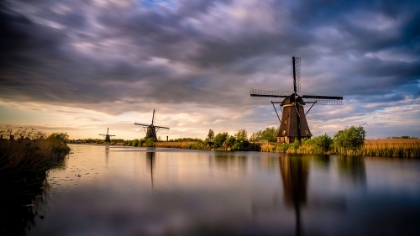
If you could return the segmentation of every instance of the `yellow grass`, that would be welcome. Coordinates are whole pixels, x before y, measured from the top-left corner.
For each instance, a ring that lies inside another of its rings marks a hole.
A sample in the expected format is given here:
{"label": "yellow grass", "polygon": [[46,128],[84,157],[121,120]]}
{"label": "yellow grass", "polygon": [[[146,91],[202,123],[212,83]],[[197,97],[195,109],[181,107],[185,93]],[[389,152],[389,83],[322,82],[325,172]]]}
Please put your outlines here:
{"label": "yellow grass", "polygon": [[[359,149],[353,150],[349,149],[347,150],[343,150],[336,148],[332,147],[327,154],[338,154],[354,156],[362,156],[385,157],[417,158],[420,157],[420,139],[416,138],[406,139],[392,138],[394,139],[388,139],[366,140],[363,146]],[[306,144],[301,145],[297,148],[293,148],[291,144],[261,143],[261,152],[283,152],[288,153],[311,154],[316,154],[316,150],[314,146]]]}
{"label": "yellow grass", "polygon": [[154,143],[155,147],[173,148],[180,148],[187,149],[192,145],[196,143],[195,141],[184,141],[180,142],[156,142]]}
{"label": "yellow grass", "polygon": [[370,140],[366,140],[361,150],[361,155],[366,156],[403,157],[420,157],[420,139],[416,138],[406,139],[402,139],[394,138],[392,139],[384,139]]}

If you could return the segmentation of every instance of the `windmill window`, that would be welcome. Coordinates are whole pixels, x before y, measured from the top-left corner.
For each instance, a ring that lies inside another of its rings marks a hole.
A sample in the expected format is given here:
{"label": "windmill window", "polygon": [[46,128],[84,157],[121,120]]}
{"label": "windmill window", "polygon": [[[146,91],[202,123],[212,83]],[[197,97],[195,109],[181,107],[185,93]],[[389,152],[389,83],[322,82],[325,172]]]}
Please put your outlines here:
{"label": "windmill window", "polygon": [[309,130],[305,130],[305,134],[309,134]]}
{"label": "windmill window", "polygon": [[283,130],[282,134],[286,134],[286,130]]}

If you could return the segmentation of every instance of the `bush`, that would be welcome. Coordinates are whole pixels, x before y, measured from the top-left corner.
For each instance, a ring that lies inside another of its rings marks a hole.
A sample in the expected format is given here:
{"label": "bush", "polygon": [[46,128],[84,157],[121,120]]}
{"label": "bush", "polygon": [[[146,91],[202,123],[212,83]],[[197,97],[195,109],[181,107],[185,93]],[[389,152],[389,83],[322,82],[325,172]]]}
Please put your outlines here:
{"label": "bush", "polygon": [[334,142],[337,148],[338,147],[344,149],[345,153],[349,149],[353,151],[363,146],[365,140],[366,132],[361,126],[357,127],[351,126],[352,127],[342,130],[338,131],[334,136]]}
{"label": "bush", "polygon": [[315,146],[317,152],[322,152],[320,153],[324,154],[328,152],[330,148],[333,143],[333,139],[329,136],[327,134],[323,134],[325,135],[318,136],[312,139],[312,141]]}

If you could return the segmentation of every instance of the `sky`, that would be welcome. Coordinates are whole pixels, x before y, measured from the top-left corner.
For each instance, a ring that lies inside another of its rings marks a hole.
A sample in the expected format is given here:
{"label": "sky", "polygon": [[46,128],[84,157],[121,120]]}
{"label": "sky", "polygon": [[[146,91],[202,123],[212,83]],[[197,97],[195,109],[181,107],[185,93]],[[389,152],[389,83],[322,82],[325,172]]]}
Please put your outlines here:
{"label": "sky", "polygon": [[132,139],[144,137],[145,133],[141,126],[135,126],[134,122],[151,123],[153,109],[156,109],[154,124],[171,128],[157,132],[162,139],[188,137],[205,139],[210,128],[216,133],[225,132],[232,134],[244,128],[249,134],[280,125],[270,101],[282,101],[275,98],[250,97],[250,88],[279,91],[292,91],[292,56],[301,57],[301,95],[344,96],[343,105],[315,105],[306,117],[314,137],[326,133],[332,136],[339,130],[352,126],[363,126],[369,139],[406,135],[420,138],[420,0],[397,1],[267,0],[54,0],[7,0],[0,3],[0,126],[32,128],[48,133],[67,132],[71,139],[86,138],[99,138],[109,128],[115,138]]}

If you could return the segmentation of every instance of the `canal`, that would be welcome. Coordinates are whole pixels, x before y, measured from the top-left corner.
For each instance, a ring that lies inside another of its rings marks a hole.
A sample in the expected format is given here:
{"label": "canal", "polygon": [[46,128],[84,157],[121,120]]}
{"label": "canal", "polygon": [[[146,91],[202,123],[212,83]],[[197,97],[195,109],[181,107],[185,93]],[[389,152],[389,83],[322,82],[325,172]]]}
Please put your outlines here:
{"label": "canal", "polygon": [[325,156],[319,155],[296,155],[254,152],[223,152],[154,148],[84,145],[70,145],[72,151],[62,167],[50,171],[41,194],[35,197],[30,208],[34,217],[29,219],[25,231],[27,235],[416,235],[420,229],[420,160],[412,159]]}

